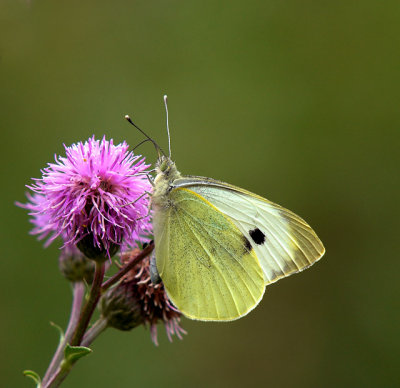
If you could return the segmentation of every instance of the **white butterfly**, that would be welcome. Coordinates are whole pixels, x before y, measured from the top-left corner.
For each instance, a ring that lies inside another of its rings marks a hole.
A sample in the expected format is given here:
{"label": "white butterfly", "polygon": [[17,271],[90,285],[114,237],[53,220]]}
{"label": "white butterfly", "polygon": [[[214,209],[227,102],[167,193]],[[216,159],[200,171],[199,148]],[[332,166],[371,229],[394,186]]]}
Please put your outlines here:
{"label": "white butterfly", "polygon": [[305,269],[321,258],[325,251],[324,246],[310,226],[301,218],[292,212],[257,195],[229,184],[209,178],[190,176],[181,176],[170,157],[160,156],[157,162],[152,198],[153,220],[156,262],[158,271],[169,297],[176,307],[186,316],[193,319],[212,321],[227,321],[237,319],[245,315],[259,303],[264,293],[266,285]]}

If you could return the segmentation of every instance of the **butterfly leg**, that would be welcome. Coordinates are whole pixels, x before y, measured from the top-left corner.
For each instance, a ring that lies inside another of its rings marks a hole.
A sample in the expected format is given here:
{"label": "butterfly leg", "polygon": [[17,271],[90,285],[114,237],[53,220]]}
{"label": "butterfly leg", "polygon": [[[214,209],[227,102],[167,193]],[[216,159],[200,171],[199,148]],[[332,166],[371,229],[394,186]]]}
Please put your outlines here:
{"label": "butterfly leg", "polygon": [[150,175],[150,173],[152,173],[156,171],[157,170],[153,169],[151,170],[150,170],[144,173],[140,173],[134,174],[135,176],[140,175],[145,175],[151,185],[154,187],[154,180],[153,176]]}
{"label": "butterfly leg", "polygon": [[[144,219],[150,216],[151,214],[151,206],[149,206],[148,209],[148,211],[146,215],[137,219],[137,221]],[[141,196],[142,198],[145,194],[149,194],[147,195],[151,196],[151,193],[150,192],[146,192]],[[135,200],[136,202],[140,197]]]}
{"label": "butterfly leg", "polygon": [[[154,177],[149,174],[146,174],[146,176],[149,182],[152,186],[153,187],[155,186],[154,181]],[[155,171],[154,169],[153,171]]]}
{"label": "butterfly leg", "polygon": [[[142,198],[147,195],[151,196],[151,193],[147,191],[145,191],[145,192],[135,199],[135,200],[125,204],[120,207],[124,207],[135,203]],[[144,218],[146,217],[141,217]]]}

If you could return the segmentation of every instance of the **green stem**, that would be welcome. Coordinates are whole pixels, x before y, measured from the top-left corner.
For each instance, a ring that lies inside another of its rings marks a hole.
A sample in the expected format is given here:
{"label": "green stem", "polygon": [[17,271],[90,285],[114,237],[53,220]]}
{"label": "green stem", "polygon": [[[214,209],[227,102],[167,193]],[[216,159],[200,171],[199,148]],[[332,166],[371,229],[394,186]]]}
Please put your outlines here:
{"label": "green stem", "polygon": [[89,347],[94,340],[107,328],[108,324],[107,318],[101,317],[89,328],[83,338],[81,342],[81,346],[88,347]]}
{"label": "green stem", "polygon": [[144,248],[139,254],[135,256],[122,268],[114,275],[105,282],[104,283],[101,288],[102,292],[106,291],[109,288],[116,283],[128,272],[137,264],[141,261],[153,251],[154,247],[154,243],[152,242]]}
{"label": "green stem", "polygon": [[100,263],[96,261],[95,264],[96,264],[94,277],[89,297],[85,306],[80,316],[79,321],[71,340],[70,345],[73,346],[79,346],[81,341],[88,326],[91,318],[101,295],[101,287],[104,277],[105,270],[105,266],[104,261]]}
{"label": "green stem", "polygon": [[79,317],[77,324],[74,324],[75,331],[72,327],[73,334],[69,336],[68,341],[64,342],[59,353],[61,358],[55,363],[53,367],[58,369],[53,370],[52,375],[46,373],[47,380],[43,388],[57,388],[68,375],[74,363],[68,365],[68,367],[63,367],[61,362],[66,342],[71,346],[77,346],[81,345],[86,347],[92,343],[99,334],[107,328],[107,323],[106,319],[102,318],[95,322],[91,328],[87,330],[90,321],[102,293],[116,283],[137,264],[151,253],[154,248],[154,243],[151,243],[134,257],[118,272],[104,283],[103,282],[105,271],[105,265],[96,261],[95,273],[89,297]]}
{"label": "green stem", "polygon": [[[105,267],[104,261],[100,263],[96,261],[95,273],[92,285],[88,299],[80,315],[79,320],[71,339],[70,346],[79,346],[81,342],[100,297],[101,293],[101,285],[104,279]],[[73,365],[69,363],[68,367],[62,367],[62,363],[61,365],[53,376],[49,379],[48,384],[42,388],[57,388],[68,375]]]}
{"label": "green stem", "polygon": [[56,351],[42,381],[43,387],[46,387],[46,385],[51,376],[55,373],[59,365],[63,358],[63,351],[65,346],[70,340],[78,322],[81,310],[83,300],[83,296],[85,291],[85,286],[83,282],[75,282],[73,285],[73,300],[69,322],[62,341],[60,341]]}

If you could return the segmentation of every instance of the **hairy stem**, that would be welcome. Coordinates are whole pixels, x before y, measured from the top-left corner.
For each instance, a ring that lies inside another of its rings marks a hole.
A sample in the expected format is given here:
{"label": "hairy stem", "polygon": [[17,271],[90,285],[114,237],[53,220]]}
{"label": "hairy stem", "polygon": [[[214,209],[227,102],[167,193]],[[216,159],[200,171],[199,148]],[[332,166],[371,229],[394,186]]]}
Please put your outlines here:
{"label": "hairy stem", "polygon": [[152,242],[144,248],[140,253],[135,256],[123,267],[114,275],[109,279],[105,282],[103,284],[101,288],[102,292],[106,291],[109,288],[116,283],[128,272],[137,264],[150,254],[153,251],[154,247],[154,243]]}
{"label": "hairy stem", "polygon": [[[75,329],[70,342],[69,341],[70,346],[79,346],[86,331],[101,294],[101,285],[103,281],[105,270],[105,266],[104,261],[100,263],[96,261],[95,273],[92,285],[88,299],[79,317],[79,321]],[[59,366],[55,373],[50,377],[48,383],[44,388],[57,388],[67,376],[72,368],[72,364],[67,368]]]}
{"label": "hairy stem", "polygon": [[105,269],[105,264],[102,262],[100,263],[96,261],[95,273],[92,285],[88,299],[79,318],[79,322],[72,337],[70,344],[72,346],[76,346],[80,345],[80,343],[89,324],[91,318],[98,302],[100,298],[101,292],[101,285],[103,281],[104,277]]}
{"label": "hairy stem", "polygon": [[[107,320],[101,317],[88,331],[87,329],[95,309],[102,293],[115,284],[128,272],[137,264],[151,253],[154,248],[154,243],[152,242],[138,254],[134,257],[112,277],[103,283],[105,271],[105,267],[104,263],[96,262],[95,272],[93,281],[88,300],[80,313],[82,302],[83,289],[80,299],[80,304],[73,308],[74,314],[71,313],[74,317],[68,326],[65,340],[59,346],[43,382],[43,388],[53,388],[58,387],[70,372],[72,365],[67,368],[63,368],[61,363],[63,359],[63,352],[67,342],[71,346],[89,346],[97,337],[102,332],[107,328]],[[74,306],[75,304],[75,296],[74,298]]]}
{"label": "hairy stem", "polygon": [[100,317],[90,328],[86,333],[83,338],[81,342],[81,346],[89,347],[94,340],[107,328],[108,323],[106,318],[102,317]]}
{"label": "hairy stem", "polygon": [[69,342],[75,329],[77,325],[81,310],[83,300],[83,296],[85,291],[85,286],[83,282],[75,282],[73,285],[73,299],[69,322],[67,328],[65,332],[63,341],[60,342],[49,366],[42,381],[43,387],[46,387],[46,385],[51,376],[55,373],[59,365],[63,358],[63,353],[65,345]]}

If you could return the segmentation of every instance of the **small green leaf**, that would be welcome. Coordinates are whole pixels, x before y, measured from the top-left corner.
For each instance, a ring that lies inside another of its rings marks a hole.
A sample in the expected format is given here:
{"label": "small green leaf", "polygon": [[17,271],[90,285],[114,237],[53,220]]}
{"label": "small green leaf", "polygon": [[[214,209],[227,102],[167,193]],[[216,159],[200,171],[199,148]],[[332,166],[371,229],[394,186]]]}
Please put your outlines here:
{"label": "small green leaf", "polygon": [[63,364],[71,365],[81,358],[92,352],[90,348],[82,346],[71,346],[67,344],[64,350],[64,359]]}
{"label": "small green leaf", "polygon": [[61,344],[64,340],[65,336],[64,338],[64,333],[61,327],[54,323],[55,322],[50,322],[50,325],[57,329],[59,332],[60,336],[59,343]]}
{"label": "small green leaf", "polygon": [[28,377],[35,381],[37,388],[41,388],[41,379],[39,375],[35,372],[31,370],[26,370],[24,371],[23,372],[24,376]]}

